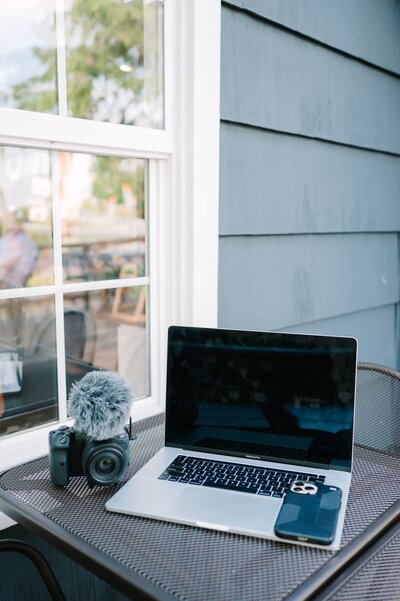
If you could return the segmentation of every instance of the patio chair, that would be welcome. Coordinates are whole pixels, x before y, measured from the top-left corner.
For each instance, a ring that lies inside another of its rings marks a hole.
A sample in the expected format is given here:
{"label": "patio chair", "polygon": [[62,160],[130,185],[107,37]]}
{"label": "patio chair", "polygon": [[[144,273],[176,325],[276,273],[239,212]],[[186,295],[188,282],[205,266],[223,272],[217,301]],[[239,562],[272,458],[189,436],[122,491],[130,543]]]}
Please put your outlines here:
{"label": "patio chair", "polygon": [[5,539],[0,541],[0,552],[17,552],[27,557],[36,567],[43,581],[46,586],[52,601],[66,601],[58,582],[49,564],[42,554],[38,550],[24,542],[14,539]]}
{"label": "patio chair", "polygon": [[[89,364],[93,363],[95,352],[97,335],[96,324],[92,315],[88,311],[81,309],[74,308],[64,310],[65,350],[66,358],[82,360]],[[40,323],[34,333],[33,351],[37,353],[42,347],[54,352],[56,346],[55,337],[55,317],[51,316]]]}
{"label": "patio chair", "polygon": [[400,457],[400,372],[384,366],[372,363],[359,362],[357,368],[357,391],[355,421],[355,443],[392,454]]}

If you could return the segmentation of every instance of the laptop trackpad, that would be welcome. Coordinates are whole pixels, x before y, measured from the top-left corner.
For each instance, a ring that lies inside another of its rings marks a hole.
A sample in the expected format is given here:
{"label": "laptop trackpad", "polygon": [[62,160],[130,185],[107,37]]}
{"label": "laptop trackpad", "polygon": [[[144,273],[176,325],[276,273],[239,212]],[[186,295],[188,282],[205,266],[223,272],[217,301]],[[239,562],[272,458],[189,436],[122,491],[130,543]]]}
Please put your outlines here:
{"label": "laptop trackpad", "polygon": [[280,506],[279,499],[272,503],[272,499],[268,497],[268,502],[265,498],[250,494],[223,491],[201,487],[188,486],[183,489],[166,510],[170,517],[179,521],[227,531],[265,532],[265,534],[273,533],[273,525]]}

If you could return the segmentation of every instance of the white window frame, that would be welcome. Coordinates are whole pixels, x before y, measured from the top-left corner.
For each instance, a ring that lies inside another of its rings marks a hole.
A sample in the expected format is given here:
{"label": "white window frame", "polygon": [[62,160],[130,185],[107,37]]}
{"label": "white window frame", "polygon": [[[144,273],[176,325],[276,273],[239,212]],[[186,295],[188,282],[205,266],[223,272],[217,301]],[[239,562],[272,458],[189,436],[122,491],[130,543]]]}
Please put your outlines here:
{"label": "white window frame", "polygon": [[[166,335],[169,324],[178,324],[217,327],[218,283],[219,132],[220,98],[220,40],[221,8],[219,0],[165,0],[165,129],[160,131],[128,126],[119,126],[10,109],[0,109],[0,144],[118,155],[122,151],[136,157],[149,159],[150,229],[150,302],[151,346],[152,398],[134,402],[132,414],[134,421],[162,411],[164,406],[165,383]],[[0,440],[0,471],[48,453],[47,436],[53,424],[39,427]],[[0,513],[0,528],[10,525],[11,521]],[[43,133],[51,130],[51,140]]]}

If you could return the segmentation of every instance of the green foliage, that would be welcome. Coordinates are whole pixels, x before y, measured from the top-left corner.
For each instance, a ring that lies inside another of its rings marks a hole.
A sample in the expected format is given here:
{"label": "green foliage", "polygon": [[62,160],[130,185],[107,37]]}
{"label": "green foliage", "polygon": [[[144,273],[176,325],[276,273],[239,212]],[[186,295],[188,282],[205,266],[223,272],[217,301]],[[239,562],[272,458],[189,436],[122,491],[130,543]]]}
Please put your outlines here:
{"label": "green foliage", "polygon": [[51,113],[56,113],[58,110],[58,103],[55,80],[56,80],[56,53],[54,49],[49,49],[33,48],[33,55],[41,62],[44,68],[42,75],[33,77],[26,81],[15,85],[13,89],[13,97],[17,107],[21,109]]}
{"label": "green foliage", "polygon": [[[127,111],[136,95],[140,94],[143,88],[143,70],[144,54],[143,31],[143,1],[124,2],[123,0],[73,0],[70,10],[65,14],[65,26],[68,106],[70,116],[92,119],[101,110],[101,120],[130,124],[131,118],[127,115]],[[57,111],[56,84],[56,50],[36,48],[32,51],[43,67],[42,73],[14,86],[13,91],[14,100],[18,108],[52,113]],[[128,74],[120,70],[121,64],[127,64],[133,68]]]}
{"label": "green foliage", "polygon": [[[144,50],[143,39],[143,2],[126,2],[119,0],[75,0],[70,11],[66,16],[66,34],[67,44],[66,53],[68,98],[69,114],[76,117],[93,118],[98,109],[102,109],[102,120],[124,123],[130,122],[126,112],[135,95],[141,92],[143,85],[143,78],[140,74],[142,70]],[[132,72],[126,73],[119,69],[123,63],[132,66]]]}

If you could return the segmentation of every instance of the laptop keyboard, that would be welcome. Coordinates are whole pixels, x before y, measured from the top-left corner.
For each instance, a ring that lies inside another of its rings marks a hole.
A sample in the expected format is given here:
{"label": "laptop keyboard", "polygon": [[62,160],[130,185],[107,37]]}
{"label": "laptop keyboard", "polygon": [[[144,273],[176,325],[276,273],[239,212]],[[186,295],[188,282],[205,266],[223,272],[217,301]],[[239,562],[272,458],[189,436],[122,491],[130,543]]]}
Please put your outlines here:
{"label": "laptop keyboard", "polygon": [[228,462],[210,460],[180,455],[174,460],[159,477],[159,479],[195,485],[243,492],[265,496],[282,497],[289,488],[292,481],[296,480],[307,481],[318,484],[324,482],[326,476],[301,472],[285,471]]}

